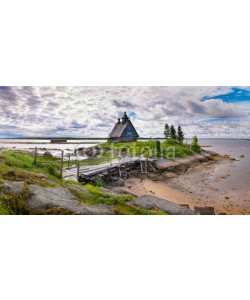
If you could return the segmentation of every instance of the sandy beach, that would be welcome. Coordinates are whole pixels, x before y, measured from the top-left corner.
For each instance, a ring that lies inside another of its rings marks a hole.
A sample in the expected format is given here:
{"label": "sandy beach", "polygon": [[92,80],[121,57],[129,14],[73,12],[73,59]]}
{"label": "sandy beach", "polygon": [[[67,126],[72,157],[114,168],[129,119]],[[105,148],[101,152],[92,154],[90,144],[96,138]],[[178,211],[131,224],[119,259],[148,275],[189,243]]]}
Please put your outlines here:
{"label": "sandy beach", "polygon": [[137,196],[148,195],[153,195],[180,204],[188,204],[191,209],[194,209],[194,206],[203,207],[214,207],[217,214],[221,213],[230,214],[250,214],[250,188],[239,189],[239,184],[241,179],[239,174],[238,181],[231,177],[232,170],[237,162],[232,160],[222,160],[220,161],[212,161],[200,164],[190,169],[185,173],[174,178],[167,179],[162,182],[149,179],[130,178],[126,180],[125,185],[127,189]]}

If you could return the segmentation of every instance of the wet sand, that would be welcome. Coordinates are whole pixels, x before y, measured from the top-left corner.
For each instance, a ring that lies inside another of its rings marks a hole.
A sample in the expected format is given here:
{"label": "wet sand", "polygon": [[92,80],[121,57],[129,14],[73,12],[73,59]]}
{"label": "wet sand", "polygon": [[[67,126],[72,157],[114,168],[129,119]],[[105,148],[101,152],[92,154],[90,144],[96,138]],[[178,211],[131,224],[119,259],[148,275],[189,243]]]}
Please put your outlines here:
{"label": "wet sand", "polygon": [[185,173],[174,178],[169,179],[162,182],[145,179],[133,178],[126,180],[125,187],[137,196],[148,195],[153,195],[180,204],[188,204],[192,210],[196,206],[200,207],[209,206],[214,207],[216,213],[237,214],[250,214],[250,188],[241,188],[241,179],[240,175],[232,177],[231,175],[237,161],[225,160],[215,162],[211,162],[203,163],[195,167],[190,169]]}

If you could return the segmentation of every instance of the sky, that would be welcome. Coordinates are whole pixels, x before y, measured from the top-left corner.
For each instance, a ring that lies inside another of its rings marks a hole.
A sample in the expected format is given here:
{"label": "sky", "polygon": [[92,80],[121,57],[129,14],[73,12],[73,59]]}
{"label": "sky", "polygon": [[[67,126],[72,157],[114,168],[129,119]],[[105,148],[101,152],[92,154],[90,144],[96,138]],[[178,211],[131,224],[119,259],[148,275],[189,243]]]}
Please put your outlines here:
{"label": "sky", "polygon": [[20,87],[9,86],[0,88],[0,138],[19,137],[80,137],[84,138],[99,137],[107,137],[118,118],[126,111],[141,137],[163,137],[165,123],[182,126],[186,138],[196,135],[201,138],[250,138],[250,87],[163,87],[149,86],[141,87],[135,86],[107,87],[67,87],[63,86],[57,87]]}

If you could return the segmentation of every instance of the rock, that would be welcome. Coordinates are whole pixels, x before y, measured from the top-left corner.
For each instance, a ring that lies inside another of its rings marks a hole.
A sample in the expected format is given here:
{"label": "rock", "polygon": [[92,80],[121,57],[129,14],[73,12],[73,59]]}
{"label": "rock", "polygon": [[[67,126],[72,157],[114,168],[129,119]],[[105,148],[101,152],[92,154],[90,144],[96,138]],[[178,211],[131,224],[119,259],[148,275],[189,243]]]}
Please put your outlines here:
{"label": "rock", "polygon": [[163,175],[162,176],[165,178],[174,178],[178,176],[174,173],[172,172],[165,172],[161,174]]}
{"label": "rock", "polygon": [[106,184],[107,187],[117,187],[124,186],[125,181],[123,181],[125,180],[121,178],[117,178],[119,179],[115,181],[111,181]]}
{"label": "rock", "polygon": [[0,186],[3,191],[3,192],[7,193],[11,193],[18,194],[22,192],[24,186],[24,182],[17,182],[7,181],[2,184],[0,184]]}
{"label": "rock", "polygon": [[156,164],[157,162],[157,165],[158,169],[162,171],[169,170],[170,170],[178,166],[180,166],[180,164],[174,161],[161,158],[158,158]]}
{"label": "rock", "polygon": [[87,148],[83,150],[84,153],[91,158],[93,158],[97,156],[101,153],[101,149],[97,147],[94,148],[90,147],[92,148]]}
{"label": "rock", "polygon": [[192,156],[189,156],[185,158],[176,158],[175,161],[176,162],[186,167],[186,169],[187,169],[194,166],[198,164],[198,162],[197,158],[196,158]]}
{"label": "rock", "polygon": [[215,152],[210,150],[208,151],[209,150],[205,151],[213,156],[217,156],[219,154]]}
{"label": "rock", "polygon": [[190,208],[188,204],[179,204],[182,206],[188,208]]}
{"label": "rock", "polygon": [[244,155],[240,155],[240,158],[244,158],[246,156]]}
{"label": "rock", "polygon": [[147,195],[136,198],[135,197],[132,201],[133,205],[146,209],[151,210],[156,208],[168,213],[172,215],[194,215],[194,212],[190,209],[169,201],[167,200],[162,199],[155,196],[154,196]]}
{"label": "rock", "polygon": [[184,165],[182,165],[178,166],[175,170],[172,171],[178,175],[181,175],[185,173],[185,172],[188,168]]}
{"label": "rock", "polygon": [[68,184],[67,186],[76,191],[90,194],[90,193],[86,188],[76,185],[72,184]]}
{"label": "rock", "polygon": [[105,205],[101,205],[85,206],[78,203],[77,198],[73,195],[65,188],[59,187],[61,188],[56,188],[42,187],[35,185],[30,185],[29,187],[31,194],[33,195],[26,200],[26,206],[35,210],[42,210],[54,207],[59,207],[74,213],[75,214],[93,215],[114,214],[113,208]]}
{"label": "rock", "polygon": [[98,204],[100,205],[87,206],[83,206],[79,214],[84,215],[114,215],[115,213],[112,207],[102,204]]}
{"label": "rock", "polygon": [[48,151],[45,151],[43,155],[44,156],[49,157],[53,157],[52,153]]}
{"label": "rock", "polygon": [[215,215],[215,212],[214,207],[199,207],[195,206],[194,209],[194,210],[196,213],[200,213],[202,215]]}
{"label": "rock", "polygon": [[73,205],[73,206],[77,203],[76,201],[76,197],[69,192],[66,188],[58,188],[42,187],[35,185],[30,185],[29,188],[32,195],[26,202],[27,205],[30,206],[35,209],[42,209],[57,206],[70,210],[69,208]]}
{"label": "rock", "polygon": [[203,153],[203,157],[204,155],[207,159],[212,160],[213,160],[213,155],[209,153]]}
{"label": "rock", "polygon": [[203,155],[199,154],[195,154],[197,155],[194,155],[194,158],[198,160],[200,162],[204,162],[208,161],[208,158]]}

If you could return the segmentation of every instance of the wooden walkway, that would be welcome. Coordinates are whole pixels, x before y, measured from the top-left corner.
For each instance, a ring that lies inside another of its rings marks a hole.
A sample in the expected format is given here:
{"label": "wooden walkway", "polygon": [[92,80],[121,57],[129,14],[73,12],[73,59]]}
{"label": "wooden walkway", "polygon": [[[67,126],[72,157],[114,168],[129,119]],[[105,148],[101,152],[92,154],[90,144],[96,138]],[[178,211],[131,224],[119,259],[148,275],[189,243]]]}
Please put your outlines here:
{"label": "wooden walkway", "polygon": [[145,173],[147,172],[147,168],[145,168],[145,164],[146,165],[148,161],[153,161],[155,160],[138,157],[124,157],[126,158],[118,159],[109,162],[97,165],[80,166],[78,171],[78,166],[74,166],[68,167],[63,169],[63,178],[66,179],[78,181],[79,176],[86,177],[86,178],[91,177],[109,172],[116,169],[121,170],[121,168],[128,167],[132,167],[136,162],[140,162],[141,164],[141,170],[144,174]]}

